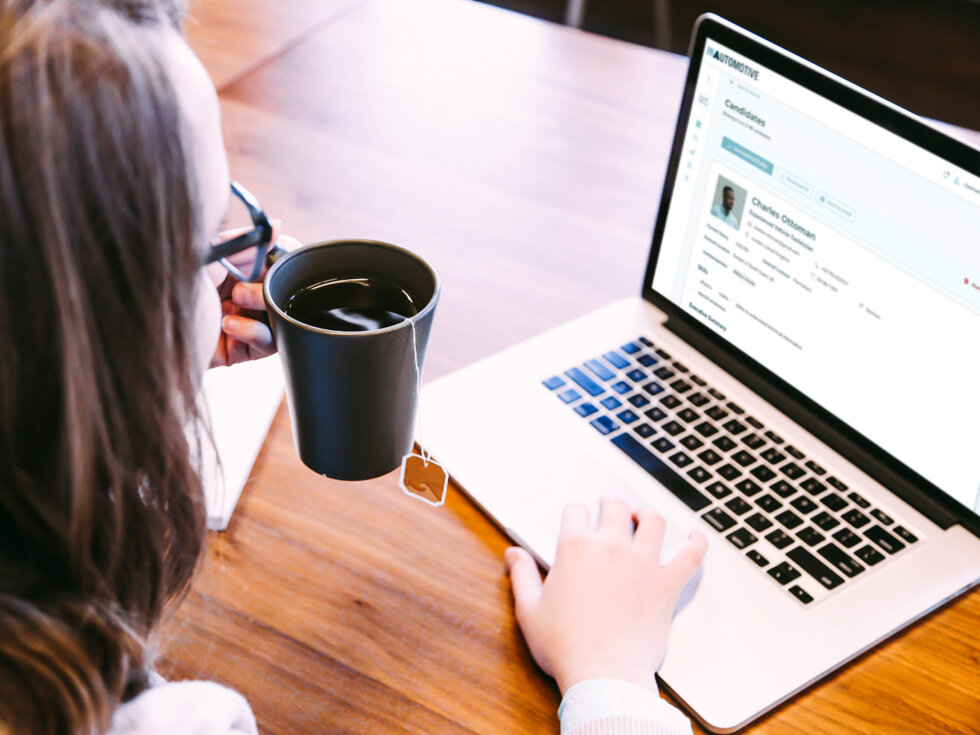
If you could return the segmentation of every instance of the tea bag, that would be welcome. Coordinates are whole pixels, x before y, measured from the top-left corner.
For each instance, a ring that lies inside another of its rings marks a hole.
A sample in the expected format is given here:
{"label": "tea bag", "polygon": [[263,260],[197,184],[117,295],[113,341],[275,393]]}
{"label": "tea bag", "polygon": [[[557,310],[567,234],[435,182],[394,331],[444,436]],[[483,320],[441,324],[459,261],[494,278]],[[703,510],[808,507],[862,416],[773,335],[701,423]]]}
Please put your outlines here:
{"label": "tea bag", "polygon": [[448,483],[448,474],[443,466],[431,458],[422,446],[421,374],[416,343],[415,321],[410,320],[416,380],[416,398],[417,436],[419,447],[419,453],[411,452],[403,457],[399,479],[399,485],[404,493],[436,507],[444,504]]}

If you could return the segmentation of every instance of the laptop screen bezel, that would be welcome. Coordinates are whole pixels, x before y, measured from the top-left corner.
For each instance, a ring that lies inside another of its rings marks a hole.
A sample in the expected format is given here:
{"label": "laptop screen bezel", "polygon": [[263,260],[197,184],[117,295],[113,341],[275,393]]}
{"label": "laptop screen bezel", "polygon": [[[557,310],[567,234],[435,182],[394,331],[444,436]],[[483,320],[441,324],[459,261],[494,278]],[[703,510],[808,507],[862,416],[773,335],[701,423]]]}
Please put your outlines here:
{"label": "laptop screen bezel", "polygon": [[[756,376],[751,387],[766,398],[779,395],[780,408],[797,421],[804,415],[814,416],[837,433],[949,510],[967,527],[980,535],[980,515],[925,478],[721,336],[690,315],[666,296],[655,291],[652,286],[676,177],[678,173],[688,121],[692,107],[707,38],[724,45],[771,70],[963,169],[980,176],[980,152],[924,123],[906,111],[712,14],[705,14],[697,20],[689,51],[689,65],[642,289],[642,297],[668,315],[668,319],[713,347],[712,358],[725,370]],[[798,407],[799,413],[795,416],[792,407]]]}

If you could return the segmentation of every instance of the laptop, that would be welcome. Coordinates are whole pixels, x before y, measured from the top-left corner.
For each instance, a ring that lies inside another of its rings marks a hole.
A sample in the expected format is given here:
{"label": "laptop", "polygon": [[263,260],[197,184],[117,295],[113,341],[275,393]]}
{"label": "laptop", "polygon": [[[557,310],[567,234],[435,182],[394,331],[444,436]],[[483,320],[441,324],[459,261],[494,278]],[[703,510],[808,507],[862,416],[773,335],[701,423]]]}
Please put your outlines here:
{"label": "laptop", "polygon": [[700,528],[710,540],[706,559],[678,605],[659,681],[706,727],[718,733],[737,730],[977,583],[980,577],[980,464],[976,458],[980,401],[980,259],[975,235],[980,218],[980,152],[942,133],[920,119],[718,17],[699,19],[642,291],[425,386],[425,445],[480,507],[546,568],[554,558],[562,507],[573,500],[596,507],[606,493],[655,509],[668,519],[667,559],[691,528]]}

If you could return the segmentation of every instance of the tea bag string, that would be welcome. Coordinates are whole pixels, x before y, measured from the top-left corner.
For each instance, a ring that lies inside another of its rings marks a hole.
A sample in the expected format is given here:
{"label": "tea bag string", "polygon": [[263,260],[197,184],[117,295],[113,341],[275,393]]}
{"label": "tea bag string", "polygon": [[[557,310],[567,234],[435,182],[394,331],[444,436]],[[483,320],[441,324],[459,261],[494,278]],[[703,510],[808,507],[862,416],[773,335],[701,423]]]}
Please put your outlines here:
{"label": "tea bag string", "polygon": [[423,462],[423,467],[428,467],[430,457],[424,447],[422,439],[422,410],[421,387],[421,373],[417,345],[417,337],[415,320],[408,318],[411,327],[414,364],[416,379],[416,413],[417,439],[420,449],[420,456]]}

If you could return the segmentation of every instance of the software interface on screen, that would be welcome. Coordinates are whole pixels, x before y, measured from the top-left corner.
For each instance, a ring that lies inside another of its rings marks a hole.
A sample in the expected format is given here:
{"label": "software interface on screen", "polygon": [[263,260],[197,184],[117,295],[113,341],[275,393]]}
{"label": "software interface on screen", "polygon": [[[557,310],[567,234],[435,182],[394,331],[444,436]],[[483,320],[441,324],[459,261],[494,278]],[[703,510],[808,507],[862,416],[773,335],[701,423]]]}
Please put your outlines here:
{"label": "software interface on screen", "polygon": [[653,282],[654,289],[965,505],[980,512],[980,431],[980,250],[976,233],[980,224],[980,179],[712,40],[707,39]]}

